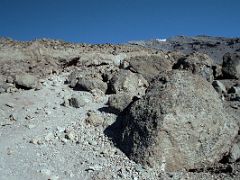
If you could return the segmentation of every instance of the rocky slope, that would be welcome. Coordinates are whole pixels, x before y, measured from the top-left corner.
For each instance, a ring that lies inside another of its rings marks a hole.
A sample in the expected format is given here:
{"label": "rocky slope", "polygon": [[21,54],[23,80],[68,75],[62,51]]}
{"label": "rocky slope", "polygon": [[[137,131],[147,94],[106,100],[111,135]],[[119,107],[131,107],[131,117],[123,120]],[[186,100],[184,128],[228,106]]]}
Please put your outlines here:
{"label": "rocky slope", "polygon": [[220,38],[201,36],[195,37],[178,37],[170,38],[165,42],[161,41],[133,42],[123,45],[117,45],[105,44],[101,45],[75,44],[60,41],[45,39],[28,42],[20,42],[4,38],[0,38],[0,179],[155,179],[240,179],[240,138],[239,134],[240,118],[240,56],[239,52],[240,42],[238,38]]}

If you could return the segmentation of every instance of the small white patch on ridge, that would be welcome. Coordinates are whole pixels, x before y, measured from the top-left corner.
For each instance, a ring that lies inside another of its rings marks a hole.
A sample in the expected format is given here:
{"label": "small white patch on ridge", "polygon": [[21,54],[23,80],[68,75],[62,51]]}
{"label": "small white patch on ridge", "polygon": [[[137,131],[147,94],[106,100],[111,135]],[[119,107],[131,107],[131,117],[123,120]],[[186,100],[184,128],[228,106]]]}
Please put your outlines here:
{"label": "small white patch on ridge", "polygon": [[156,41],[162,42],[166,42],[166,39],[156,39]]}

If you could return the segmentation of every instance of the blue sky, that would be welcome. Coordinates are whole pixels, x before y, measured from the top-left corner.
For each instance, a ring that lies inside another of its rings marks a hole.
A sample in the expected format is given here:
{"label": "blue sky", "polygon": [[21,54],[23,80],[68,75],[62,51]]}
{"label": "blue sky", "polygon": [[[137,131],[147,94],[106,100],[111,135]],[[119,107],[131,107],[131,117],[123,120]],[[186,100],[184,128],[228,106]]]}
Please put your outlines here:
{"label": "blue sky", "polygon": [[141,40],[159,38],[165,38],[177,35],[197,35],[201,34],[208,35],[233,37],[240,36],[240,0],[0,0],[0,36],[10,37],[19,40],[30,40],[38,38],[48,38],[59,39],[74,42],[99,43],[120,43],[132,40]]}

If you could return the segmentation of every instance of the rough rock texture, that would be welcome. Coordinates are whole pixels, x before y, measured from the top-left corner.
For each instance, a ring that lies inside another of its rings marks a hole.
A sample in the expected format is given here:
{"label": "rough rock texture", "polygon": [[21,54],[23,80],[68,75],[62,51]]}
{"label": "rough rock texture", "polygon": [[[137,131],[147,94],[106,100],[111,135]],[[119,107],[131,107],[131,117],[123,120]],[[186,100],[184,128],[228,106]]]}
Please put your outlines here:
{"label": "rough rock texture", "polygon": [[161,53],[157,55],[149,55],[151,56],[146,55],[130,57],[127,61],[129,62],[129,65],[131,70],[143,75],[144,78],[150,82],[152,78],[158,74],[163,71],[170,71],[172,68],[173,62],[170,60],[172,60],[167,54]]}
{"label": "rough rock texture", "polygon": [[37,78],[35,76],[28,74],[20,74],[16,76],[15,83],[16,85],[25,89],[31,89],[36,87],[37,83]]}
{"label": "rough rock texture", "polygon": [[168,73],[159,75],[148,89],[146,96],[133,104],[126,116],[127,119],[126,126],[122,134],[122,147],[131,159],[144,164],[147,164],[163,171],[174,171],[184,169],[195,169],[202,168],[206,166],[211,166],[222,159],[230,150],[232,143],[238,132],[238,128],[236,124],[226,112],[224,112],[221,101],[212,86],[199,76],[185,71],[175,71]]}
{"label": "rough rock texture", "polygon": [[119,112],[122,112],[132,101],[132,97],[133,99],[132,95],[131,95],[127,93],[117,93],[119,94],[115,94],[109,97],[108,103],[109,107]]}
{"label": "rough rock texture", "polygon": [[212,82],[214,78],[213,75],[213,70],[212,68],[213,64],[213,60],[208,56],[204,54],[198,53],[193,53],[189,55],[188,55],[185,57],[180,58],[174,66],[173,68],[176,69],[180,69],[187,70],[193,73],[194,74],[198,74],[200,75],[207,80],[207,81]]}
{"label": "rough rock texture", "polygon": [[84,78],[80,78],[77,83],[76,86],[77,90],[78,89],[89,91],[96,89],[98,89],[104,92],[106,92],[108,87],[107,88],[107,84],[100,79],[91,77],[88,77]]}
{"label": "rough rock texture", "polygon": [[98,114],[94,112],[88,112],[87,116],[88,114],[88,116],[85,120],[86,123],[92,125],[96,127],[97,126],[99,126],[103,124],[104,120],[105,119]]}
{"label": "rough rock texture", "polygon": [[131,94],[137,96],[141,96],[145,94],[145,91],[149,84],[148,83],[143,77],[141,74],[135,73],[130,72],[132,71],[126,70],[121,70],[117,73],[116,73],[110,81],[110,88],[112,93],[116,93],[123,92]]}
{"label": "rough rock texture", "polygon": [[239,160],[240,158],[240,136],[237,137],[239,138],[237,138],[235,143],[233,145],[229,154],[230,158],[229,156],[229,161],[231,162],[235,162]]}
{"label": "rough rock texture", "polygon": [[66,103],[73,107],[77,108],[84,107],[84,106],[92,101],[92,98],[89,97],[85,95],[78,95],[74,94],[71,98],[67,100],[68,102]]}
{"label": "rough rock texture", "polygon": [[222,73],[225,78],[229,78],[240,79],[240,53],[226,53],[223,57],[222,69]]}

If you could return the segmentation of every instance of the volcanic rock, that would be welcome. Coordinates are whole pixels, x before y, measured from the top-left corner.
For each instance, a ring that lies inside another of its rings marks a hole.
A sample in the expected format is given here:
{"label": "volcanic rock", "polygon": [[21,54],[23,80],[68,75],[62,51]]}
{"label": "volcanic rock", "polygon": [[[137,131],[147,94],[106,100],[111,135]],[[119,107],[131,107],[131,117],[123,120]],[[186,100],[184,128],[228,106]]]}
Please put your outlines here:
{"label": "volcanic rock", "polygon": [[25,89],[31,89],[36,87],[37,82],[37,78],[35,76],[28,74],[18,74],[20,75],[16,75],[15,84],[19,87]]}
{"label": "volcanic rock", "polygon": [[226,53],[223,57],[222,69],[222,73],[225,78],[229,78],[238,79],[240,78],[240,53]]}
{"label": "volcanic rock", "polygon": [[132,97],[133,99],[132,95],[131,95],[127,93],[118,93],[120,94],[115,94],[109,97],[108,103],[109,107],[114,109],[115,110],[119,112],[122,112],[132,101]]}
{"label": "volcanic rock", "polygon": [[207,166],[211,166],[222,159],[224,155],[228,154],[231,147],[232,143],[238,132],[238,128],[235,122],[224,110],[220,99],[211,84],[198,75],[194,75],[186,71],[173,71],[166,74],[161,74],[155,78],[154,82],[150,86],[145,96],[137,101],[133,103],[126,115],[126,119],[125,126],[122,133],[122,138],[120,143],[123,150],[130,158],[137,162],[165,171],[174,171],[186,169],[194,169],[203,168]]}
{"label": "volcanic rock", "polygon": [[145,91],[149,84],[148,83],[143,77],[141,74],[135,73],[130,72],[132,71],[126,70],[121,70],[117,73],[116,73],[110,81],[110,88],[112,93],[116,93],[123,92],[138,96],[141,96],[145,94]]}
{"label": "volcanic rock", "polygon": [[213,60],[208,56],[204,54],[198,53],[192,53],[192,54],[185,56],[187,57],[180,58],[174,66],[174,69],[179,69],[188,70],[194,74],[198,74],[200,75],[207,80],[207,81],[212,82],[214,78],[213,75],[213,70],[212,68],[213,64]]}
{"label": "volcanic rock", "polygon": [[129,58],[128,62],[131,70],[136,72],[140,74],[149,82],[150,82],[152,78],[158,74],[163,71],[170,71],[172,68],[172,62],[166,54],[162,53],[158,55],[148,55],[136,56]]}

